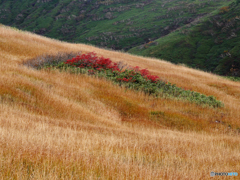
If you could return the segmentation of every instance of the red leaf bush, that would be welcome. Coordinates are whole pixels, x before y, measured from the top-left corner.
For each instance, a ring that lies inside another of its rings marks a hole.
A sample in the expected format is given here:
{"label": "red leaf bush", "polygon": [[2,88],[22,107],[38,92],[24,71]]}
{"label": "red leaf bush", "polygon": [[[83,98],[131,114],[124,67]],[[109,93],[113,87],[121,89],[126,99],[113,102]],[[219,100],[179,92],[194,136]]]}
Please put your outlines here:
{"label": "red leaf bush", "polygon": [[99,57],[94,52],[90,52],[92,53],[83,54],[75,57],[66,61],[65,64],[72,65],[70,66],[75,66],[81,68],[91,68],[97,70],[106,69],[110,69],[113,71],[120,71],[119,66],[118,68],[118,63],[113,63],[109,58]]}
{"label": "red leaf bush", "polygon": [[[91,68],[99,71],[101,70],[105,70],[109,69],[113,71],[117,71],[120,72],[119,63],[113,63],[109,58],[99,57],[94,52],[90,52],[90,53],[79,55],[71,59],[67,60],[64,64],[67,64],[71,66],[82,68]],[[146,69],[140,69],[140,67],[138,66],[132,68],[133,72],[132,70],[131,74],[127,76],[129,77],[120,78],[116,79],[119,81],[128,82],[135,82],[135,80],[133,80],[133,76],[137,73],[141,74],[141,76],[154,83],[156,83],[159,79],[159,77],[158,76],[150,75],[148,70]],[[88,74],[94,74],[92,71]]]}
{"label": "red leaf bush", "polygon": [[138,66],[134,67],[133,68],[134,72],[139,73],[144,77],[154,83],[156,83],[160,78],[158,76],[150,75],[148,70],[146,69],[140,69],[140,67]]}

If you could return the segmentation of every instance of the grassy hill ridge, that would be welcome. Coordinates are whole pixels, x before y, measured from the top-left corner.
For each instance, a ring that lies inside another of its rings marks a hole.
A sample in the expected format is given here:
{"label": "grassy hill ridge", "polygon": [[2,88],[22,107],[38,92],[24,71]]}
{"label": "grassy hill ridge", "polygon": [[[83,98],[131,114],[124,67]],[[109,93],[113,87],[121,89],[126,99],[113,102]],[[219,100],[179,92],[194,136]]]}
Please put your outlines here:
{"label": "grassy hill ridge", "polygon": [[127,50],[138,45],[152,41],[166,35],[179,28],[196,20],[229,3],[223,0],[216,0],[212,1],[206,0],[201,1],[185,0],[163,0],[120,0],[116,1],[102,0],[75,1],[71,0],[50,0],[46,1],[36,0],[25,0],[24,2],[15,0],[11,1],[5,0],[0,0],[0,23],[16,27],[21,29],[31,31],[46,36],[70,42],[79,42],[93,44],[102,47]]}
{"label": "grassy hill ridge", "polygon": [[[227,80],[212,74],[155,59],[141,57],[119,52],[106,50],[83,44],[72,44],[51,39],[0,25],[0,179],[7,179],[121,179],[189,179],[189,173],[193,179],[210,179],[210,172],[229,171],[238,172],[240,168],[239,161],[240,142],[239,138],[240,116],[240,83]],[[93,52],[117,62],[122,61],[132,66],[138,66],[149,69],[151,73],[159,76],[180,87],[184,87],[208,95],[213,95],[225,103],[225,108],[204,108],[190,103],[165,99],[156,99],[134,91],[121,88],[103,79],[64,72],[32,69],[23,65],[23,61],[47,54],[53,55],[59,52],[80,52],[84,53]]]}
{"label": "grassy hill ridge", "polygon": [[236,76],[240,77],[240,43],[239,45],[240,37],[240,4],[236,2],[221,8],[214,13],[196,24],[190,24],[183,27],[172,33],[149,44],[146,44],[130,50],[129,52],[136,54],[164,59],[174,63],[183,63],[191,67],[197,68],[223,75]]}

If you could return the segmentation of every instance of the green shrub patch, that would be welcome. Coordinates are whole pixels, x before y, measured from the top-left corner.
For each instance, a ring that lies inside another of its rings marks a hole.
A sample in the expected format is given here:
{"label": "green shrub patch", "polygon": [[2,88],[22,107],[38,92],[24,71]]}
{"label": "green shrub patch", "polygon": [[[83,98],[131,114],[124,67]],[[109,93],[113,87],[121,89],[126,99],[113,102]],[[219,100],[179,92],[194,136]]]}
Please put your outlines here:
{"label": "green shrub patch", "polygon": [[168,82],[164,81],[159,77],[154,75],[151,75],[147,69],[142,69],[138,66],[134,67],[126,67],[126,65],[121,62],[115,63],[110,60],[110,59],[102,57],[98,57],[95,53],[91,53],[78,55],[68,60],[62,61],[57,58],[57,60],[54,59],[39,63],[35,61],[32,61],[36,64],[39,64],[39,66],[33,66],[29,61],[27,64],[32,67],[39,68],[54,69],[58,69],[62,71],[67,71],[72,73],[76,73],[85,74],[101,78],[105,78],[119,85],[119,86],[144,92],[146,95],[150,95],[159,98],[171,98],[179,100],[187,101],[198,104],[198,105],[214,107],[215,108],[224,106],[222,102],[217,100],[214,96],[207,96],[194,91],[186,90]]}

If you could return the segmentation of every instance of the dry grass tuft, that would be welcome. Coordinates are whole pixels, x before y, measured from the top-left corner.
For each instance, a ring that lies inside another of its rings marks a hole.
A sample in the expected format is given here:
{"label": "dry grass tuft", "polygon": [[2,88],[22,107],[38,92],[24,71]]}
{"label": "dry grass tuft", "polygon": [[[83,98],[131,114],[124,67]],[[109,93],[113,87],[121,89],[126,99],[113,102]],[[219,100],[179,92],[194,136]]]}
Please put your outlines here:
{"label": "dry grass tuft", "polygon": [[[176,65],[163,61],[135,56],[118,52],[101,49],[81,44],[71,44],[50,39],[26,32],[16,31],[4,26],[0,26],[0,179],[150,179],[210,179],[210,172],[240,172],[240,141],[239,136],[240,120],[240,83],[227,80],[215,75]],[[143,94],[118,87],[105,80],[55,71],[36,70],[22,65],[24,61],[35,58],[43,54],[55,55],[59,52],[80,52],[95,52],[114,61],[122,61],[131,65],[149,69],[151,73],[159,76],[178,86],[187,88],[208,95],[212,95],[224,102],[225,107],[218,109],[201,107],[190,103],[164,99],[154,99]]]}

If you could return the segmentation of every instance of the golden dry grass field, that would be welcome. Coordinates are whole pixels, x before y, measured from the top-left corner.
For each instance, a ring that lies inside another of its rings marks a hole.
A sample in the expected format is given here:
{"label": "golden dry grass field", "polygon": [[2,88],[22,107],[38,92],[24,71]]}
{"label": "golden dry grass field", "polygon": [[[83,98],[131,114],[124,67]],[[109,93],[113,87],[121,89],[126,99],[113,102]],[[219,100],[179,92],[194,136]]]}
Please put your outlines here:
{"label": "golden dry grass field", "polygon": [[[65,43],[0,25],[0,179],[68,179],[87,179],[138,180],[145,179],[150,180],[167,179],[172,180],[191,179],[195,180],[210,179],[210,172],[240,172],[240,83],[227,80],[215,75],[162,61],[153,59],[140,57],[118,52],[101,49],[87,45]],[[121,88],[106,80],[79,75],[70,74],[65,72],[30,69],[22,65],[23,61],[45,54],[55,54],[59,52],[80,52],[93,52],[115,61],[123,61],[131,65],[149,69],[151,73],[179,86],[190,89],[208,95],[212,95],[225,104],[225,108],[216,108],[202,107],[191,103],[165,99],[154,99],[141,93]],[[211,179],[239,179],[239,177],[216,177]],[[155,117],[150,115],[153,110],[161,115]]]}

